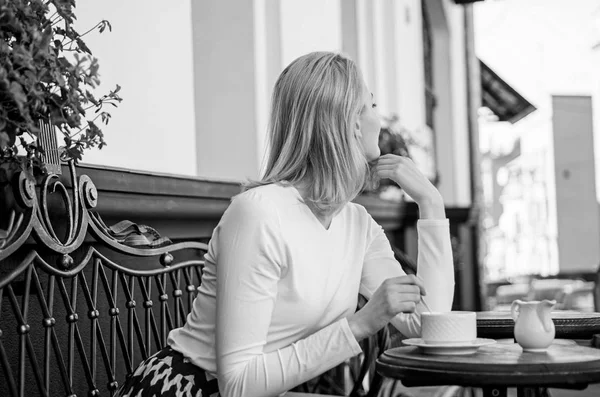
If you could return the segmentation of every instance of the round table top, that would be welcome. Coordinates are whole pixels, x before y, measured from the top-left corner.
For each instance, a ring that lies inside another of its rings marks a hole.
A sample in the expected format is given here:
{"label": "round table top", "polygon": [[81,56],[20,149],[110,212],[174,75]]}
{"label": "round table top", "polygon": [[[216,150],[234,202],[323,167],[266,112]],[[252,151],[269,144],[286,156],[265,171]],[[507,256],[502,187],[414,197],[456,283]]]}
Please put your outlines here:
{"label": "round table top", "polygon": [[390,349],[383,353],[377,361],[377,370],[384,376],[401,380],[405,386],[457,385],[477,387],[504,386],[534,386],[555,387],[580,385],[584,386],[590,383],[600,382],[600,349],[585,347],[574,344],[553,343],[545,353],[524,352],[517,343],[498,343],[493,345],[481,347],[476,353],[469,355],[429,355],[422,353],[418,347],[402,347]]}
{"label": "round table top", "polygon": [[[590,313],[571,311],[552,311],[552,318],[555,325],[556,334],[556,338],[581,339],[590,339],[596,334],[600,334],[600,313]],[[511,316],[510,312],[490,311],[477,312],[477,335],[481,338],[491,338],[495,339],[504,338],[512,338],[514,329],[514,321]]]}

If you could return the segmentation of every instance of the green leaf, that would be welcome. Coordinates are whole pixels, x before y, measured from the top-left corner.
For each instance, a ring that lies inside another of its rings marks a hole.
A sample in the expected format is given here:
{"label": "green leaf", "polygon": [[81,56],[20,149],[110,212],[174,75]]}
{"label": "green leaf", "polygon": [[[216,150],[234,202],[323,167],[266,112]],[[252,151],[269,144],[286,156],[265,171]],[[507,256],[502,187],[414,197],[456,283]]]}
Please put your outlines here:
{"label": "green leaf", "polygon": [[65,153],[68,158],[73,159],[76,163],[82,159],[82,148],[78,146],[74,146],[76,147],[72,147],[66,148]]}
{"label": "green leaf", "polygon": [[23,109],[26,104],[27,100],[27,97],[23,90],[23,88],[21,84],[15,81],[11,82],[9,90],[12,95],[13,99],[21,111]]}
{"label": "green leaf", "polygon": [[106,112],[102,112],[101,115],[101,119],[104,124],[108,124],[108,123],[110,120],[111,116],[110,114]]}
{"label": "green leaf", "polygon": [[61,40],[56,39],[55,41],[54,39],[54,44],[56,49],[60,51],[63,51],[63,45]]}
{"label": "green leaf", "polygon": [[103,33],[106,28],[108,27],[109,31],[112,31],[112,27],[109,21],[105,20],[103,20],[100,22],[99,29],[100,33]]}
{"label": "green leaf", "polygon": [[2,131],[0,131],[0,150],[2,150],[10,146],[11,146],[10,143],[11,140],[9,136],[6,132]]}
{"label": "green leaf", "polygon": [[[76,161],[80,160],[85,149],[92,147],[102,148],[105,144],[103,134],[98,125],[107,124],[111,115],[103,109],[103,105],[109,103],[114,106],[122,100],[118,95],[120,86],[104,95],[93,95],[94,89],[100,83],[98,61],[91,56],[91,50],[83,40],[81,35],[73,28],[75,0],[0,0],[0,119],[0,147],[8,147],[1,155],[5,158],[15,158],[17,151],[11,148],[17,147],[28,156],[14,161],[28,167],[39,162],[40,148],[34,143],[19,139],[29,135],[36,139],[39,134],[38,121],[50,118],[51,122],[62,134],[68,155]],[[93,109],[100,115],[97,125],[84,121],[86,108]],[[108,21],[103,20],[96,25],[101,32],[112,27]],[[57,13],[52,22],[48,19],[55,8]]]}
{"label": "green leaf", "polygon": [[80,49],[87,53],[91,55],[92,53],[91,51],[82,39],[78,38],[77,37],[76,41]]}

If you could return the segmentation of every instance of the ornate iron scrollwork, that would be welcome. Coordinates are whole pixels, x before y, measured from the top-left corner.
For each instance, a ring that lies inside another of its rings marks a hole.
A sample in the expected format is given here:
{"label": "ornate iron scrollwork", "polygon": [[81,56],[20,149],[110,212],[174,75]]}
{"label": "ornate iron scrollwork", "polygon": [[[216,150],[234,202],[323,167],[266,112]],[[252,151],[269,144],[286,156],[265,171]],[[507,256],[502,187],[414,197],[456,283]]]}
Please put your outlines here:
{"label": "ornate iron scrollwork", "polygon": [[[13,176],[11,194],[13,199],[7,201],[13,205],[0,209],[7,220],[5,230],[0,229],[0,261],[11,255],[32,236],[38,243],[60,256],[56,265],[59,269],[66,270],[79,266],[74,263],[72,253],[81,246],[88,232],[98,240],[123,253],[141,256],[150,256],[161,255],[160,262],[163,266],[169,266],[173,261],[173,256],[168,252],[188,248],[199,248],[204,249],[204,245],[196,247],[197,243],[190,242],[174,244],[151,227],[124,221],[110,227],[105,224],[98,213],[91,211],[97,206],[98,192],[93,182],[87,175],[77,176],[75,165],[71,160],[69,164],[71,185],[69,189],[57,174],[47,174],[37,185],[32,175],[24,171],[20,171]],[[57,232],[51,218],[49,197],[56,192],[62,200],[63,206],[52,206],[64,211],[59,218],[61,233]]]}
{"label": "ornate iron scrollwork", "polygon": [[[68,190],[56,174],[50,174],[45,176],[40,183],[39,196],[32,176],[25,171],[21,171],[14,175],[12,192],[14,199],[15,206],[1,210],[10,213],[9,227],[5,235],[0,237],[0,260],[8,256],[22,245],[31,234],[40,243],[54,252],[63,254],[61,261],[63,265],[72,264],[72,260],[68,260],[69,254],[80,246],[86,234],[89,218],[87,210],[96,206],[97,200],[96,188],[90,178],[84,175],[77,179],[75,168],[71,161],[70,166],[72,185],[72,196],[69,195]],[[66,207],[66,213],[64,217],[66,228],[66,239],[62,240],[58,237],[49,215],[48,198],[50,193],[59,192]]]}

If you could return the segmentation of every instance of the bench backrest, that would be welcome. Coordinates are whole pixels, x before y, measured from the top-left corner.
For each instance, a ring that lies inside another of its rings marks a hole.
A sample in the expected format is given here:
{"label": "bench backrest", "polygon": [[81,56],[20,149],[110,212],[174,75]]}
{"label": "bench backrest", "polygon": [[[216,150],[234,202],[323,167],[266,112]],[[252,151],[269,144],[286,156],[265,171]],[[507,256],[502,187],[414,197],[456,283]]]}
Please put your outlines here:
{"label": "bench backrest", "polygon": [[[142,360],[164,346],[169,331],[184,324],[200,281],[206,244],[198,242],[173,243],[157,234],[153,229],[124,222],[109,229],[93,211],[97,201],[97,192],[91,180],[85,175],[77,179],[72,165],[71,190],[53,174],[37,184],[23,171],[15,175],[13,187],[4,190],[4,205],[0,210],[0,356],[0,396],[112,395],[128,373]],[[62,203],[51,202],[49,196],[62,195]]]}

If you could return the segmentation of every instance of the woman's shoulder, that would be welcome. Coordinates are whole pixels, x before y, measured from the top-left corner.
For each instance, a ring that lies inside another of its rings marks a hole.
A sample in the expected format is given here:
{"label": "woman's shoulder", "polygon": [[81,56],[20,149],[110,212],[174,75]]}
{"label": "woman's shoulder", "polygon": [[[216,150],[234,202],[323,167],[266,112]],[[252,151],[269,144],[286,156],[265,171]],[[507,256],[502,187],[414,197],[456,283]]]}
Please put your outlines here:
{"label": "woman's shoulder", "polygon": [[288,201],[293,192],[292,191],[294,188],[289,185],[285,185],[272,183],[270,184],[262,185],[250,188],[233,197],[232,201],[235,201],[239,200],[243,202],[270,204],[276,204],[282,201]]}
{"label": "woman's shoulder", "polygon": [[358,217],[365,220],[372,219],[372,217],[364,206],[358,203],[354,202],[349,202],[346,206],[347,209],[352,216]]}
{"label": "woman's shoulder", "polygon": [[228,210],[234,210],[253,213],[251,214],[265,216],[271,214],[275,215],[290,199],[290,187],[274,184],[268,184],[254,187],[244,191],[233,197]]}

